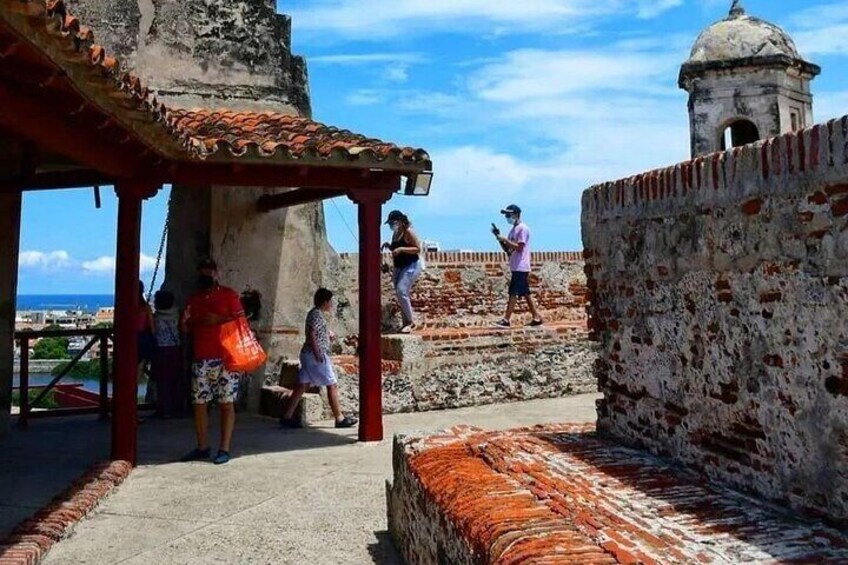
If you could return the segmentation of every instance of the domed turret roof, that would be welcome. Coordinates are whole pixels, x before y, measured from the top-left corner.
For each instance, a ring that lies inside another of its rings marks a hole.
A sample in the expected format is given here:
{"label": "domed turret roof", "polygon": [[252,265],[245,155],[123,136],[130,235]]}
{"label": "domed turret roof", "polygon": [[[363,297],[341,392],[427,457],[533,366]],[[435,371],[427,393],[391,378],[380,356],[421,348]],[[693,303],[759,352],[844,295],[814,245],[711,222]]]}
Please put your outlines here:
{"label": "domed turret roof", "polygon": [[775,25],[747,14],[740,0],[734,0],[728,17],[712,25],[702,32],[694,44],[688,63],[704,63],[781,56],[796,60],[801,59],[794,42],[782,29]]}

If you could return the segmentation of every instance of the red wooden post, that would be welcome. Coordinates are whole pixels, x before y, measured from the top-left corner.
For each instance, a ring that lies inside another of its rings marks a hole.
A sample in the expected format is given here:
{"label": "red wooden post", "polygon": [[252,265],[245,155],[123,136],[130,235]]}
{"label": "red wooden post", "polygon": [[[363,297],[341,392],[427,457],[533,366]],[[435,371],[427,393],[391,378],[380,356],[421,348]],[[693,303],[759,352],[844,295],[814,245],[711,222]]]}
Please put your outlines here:
{"label": "red wooden post", "polygon": [[117,234],[115,307],[114,325],[115,329],[112,436],[111,456],[113,460],[126,460],[135,465],[137,456],[137,397],[138,359],[136,322],[138,313],[141,220],[142,200],[155,194],[159,187],[154,184],[139,182],[128,182],[115,186],[119,202]]}
{"label": "red wooden post", "polygon": [[99,394],[100,419],[105,420],[109,418],[110,405],[108,395],[109,365],[109,341],[108,334],[104,330],[104,334],[100,337],[99,346],[100,373]]}
{"label": "red wooden post", "polygon": [[382,441],[383,437],[382,406],[382,364],[381,335],[382,325],[380,232],[382,204],[391,197],[391,192],[380,190],[351,192],[351,198],[358,204],[359,236],[359,342],[360,352],[359,365],[360,369],[359,386],[360,409],[359,440],[366,442]]}
{"label": "red wooden post", "polygon": [[[2,182],[0,186],[0,439],[8,432],[11,418],[11,406],[13,386],[15,321],[22,204],[22,194],[17,183]],[[28,174],[26,162],[22,172]]]}

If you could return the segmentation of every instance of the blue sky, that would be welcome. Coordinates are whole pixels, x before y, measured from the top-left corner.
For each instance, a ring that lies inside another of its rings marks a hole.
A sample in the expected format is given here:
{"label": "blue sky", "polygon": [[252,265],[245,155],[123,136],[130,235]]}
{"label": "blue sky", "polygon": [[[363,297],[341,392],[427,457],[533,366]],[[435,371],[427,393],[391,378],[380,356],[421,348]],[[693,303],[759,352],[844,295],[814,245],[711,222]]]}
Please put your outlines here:
{"label": "blue sky", "polygon": [[[699,31],[726,15],[731,0],[526,0],[519,2],[480,0],[280,0],[279,11],[292,15],[294,51],[308,58],[315,119],[401,144],[427,148],[434,160],[436,179],[429,199],[397,198],[389,204],[409,213],[424,238],[440,242],[443,249],[496,249],[487,226],[502,221],[496,212],[507,203],[520,203],[533,232],[533,247],[540,250],[580,250],[579,199],[586,186],[686,159],[689,151],[686,93],[677,88],[677,73]],[[95,211],[91,190],[26,194],[24,206],[20,293],[111,293],[116,217],[114,194],[104,188],[104,208]],[[817,122],[848,113],[848,2],[831,0],[744,0],[749,13],[779,24],[791,33],[803,55],[824,68],[813,84]],[[338,251],[355,250],[355,208],[342,198],[325,204],[330,241]],[[145,205],[142,270],[150,274],[164,219],[167,191]]]}

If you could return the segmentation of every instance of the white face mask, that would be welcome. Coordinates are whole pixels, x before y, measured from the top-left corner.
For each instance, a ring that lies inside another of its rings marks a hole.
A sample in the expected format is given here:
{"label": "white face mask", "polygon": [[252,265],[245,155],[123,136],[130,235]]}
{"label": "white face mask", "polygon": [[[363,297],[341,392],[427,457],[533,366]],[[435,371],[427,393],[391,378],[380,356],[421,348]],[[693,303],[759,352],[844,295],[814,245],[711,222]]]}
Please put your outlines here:
{"label": "white face mask", "polygon": [[506,220],[507,224],[512,225],[512,226],[517,225],[518,221],[517,217],[510,215],[506,215]]}
{"label": "white face mask", "polygon": [[402,225],[398,222],[394,222],[389,225],[389,226],[392,231],[392,232],[396,234],[400,232],[402,228]]}

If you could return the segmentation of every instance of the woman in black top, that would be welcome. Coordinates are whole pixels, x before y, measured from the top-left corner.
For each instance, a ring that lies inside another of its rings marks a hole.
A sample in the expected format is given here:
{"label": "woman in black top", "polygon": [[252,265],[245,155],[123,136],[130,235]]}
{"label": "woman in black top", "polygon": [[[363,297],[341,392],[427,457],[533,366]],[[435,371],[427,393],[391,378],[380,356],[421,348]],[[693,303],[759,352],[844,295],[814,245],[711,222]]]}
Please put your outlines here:
{"label": "woman in black top", "polygon": [[392,242],[384,244],[382,248],[391,250],[393,258],[394,274],[393,280],[403,320],[401,333],[410,333],[416,328],[410,297],[410,291],[422,272],[421,243],[411,226],[409,218],[400,211],[393,211],[389,214],[387,222],[393,233]]}

